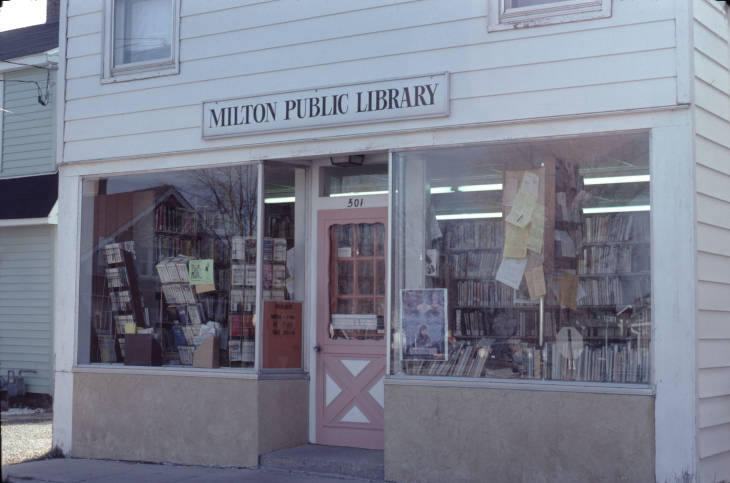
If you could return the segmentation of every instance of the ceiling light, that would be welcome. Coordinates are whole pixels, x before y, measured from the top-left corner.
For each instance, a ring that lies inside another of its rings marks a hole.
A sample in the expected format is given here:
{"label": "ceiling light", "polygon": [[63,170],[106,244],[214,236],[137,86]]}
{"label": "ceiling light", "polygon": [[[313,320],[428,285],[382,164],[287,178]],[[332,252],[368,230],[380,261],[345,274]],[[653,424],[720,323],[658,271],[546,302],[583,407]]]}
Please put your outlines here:
{"label": "ceiling light", "polygon": [[650,205],[635,205],[631,206],[602,207],[583,208],[582,212],[585,214],[610,213],[631,212],[635,212],[650,211]]}
{"label": "ceiling light", "polygon": [[295,197],[274,197],[270,198],[265,198],[264,203],[266,204],[287,203],[291,203],[295,202]]}
{"label": "ceiling light", "polygon": [[440,187],[431,187],[430,189],[430,193],[433,194],[439,194],[452,193],[454,192],[453,187],[449,186],[444,186]]}
{"label": "ceiling light", "polygon": [[364,161],[364,155],[352,155],[348,156],[334,156],[330,157],[330,163],[334,166],[343,167],[347,167],[362,166]]}
{"label": "ceiling light", "polygon": [[354,192],[338,193],[330,194],[329,197],[352,197],[357,196],[378,195],[387,194],[388,192],[386,189],[381,191],[374,191]]}
{"label": "ceiling light", "polygon": [[468,192],[489,191],[493,191],[502,190],[503,186],[500,182],[495,184],[490,184],[468,185],[460,186],[456,189],[461,192]]}
{"label": "ceiling light", "polygon": [[502,212],[491,212],[489,213],[472,213],[450,214],[436,215],[436,220],[449,220],[472,219],[497,218],[502,218]]}
{"label": "ceiling light", "polygon": [[645,175],[622,176],[608,177],[584,178],[584,185],[591,185],[612,184],[625,183],[650,182],[650,175],[647,174]]}

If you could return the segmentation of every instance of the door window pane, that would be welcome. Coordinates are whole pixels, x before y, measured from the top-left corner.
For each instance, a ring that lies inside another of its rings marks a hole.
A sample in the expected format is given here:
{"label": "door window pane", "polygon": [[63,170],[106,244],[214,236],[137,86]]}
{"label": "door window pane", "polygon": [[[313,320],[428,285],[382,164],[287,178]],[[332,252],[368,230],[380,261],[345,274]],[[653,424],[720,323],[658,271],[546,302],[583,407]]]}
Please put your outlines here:
{"label": "door window pane", "polygon": [[329,228],[330,242],[334,245],[330,251],[330,263],[335,265],[336,271],[329,274],[337,279],[329,281],[331,316],[330,335],[331,339],[352,340],[379,339],[384,338],[384,326],[382,314],[383,297],[376,298],[375,289],[382,295],[385,289],[385,261],[383,255],[375,256],[375,236],[379,228],[384,229],[383,224],[358,223],[360,224],[333,225]]}
{"label": "door window pane", "polygon": [[367,224],[358,224],[357,227],[358,247],[357,254],[358,257],[372,257],[374,253],[374,229],[373,225]]}
{"label": "door window pane", "polygon": [[352,295],[354,287],[354,265],[352,261],[337,261],[337,291],[338,295]]}
{"label": "door window pane", "polygon": [[373,270],[373,261],[359,261],[357,264],[358,279],[357,277],[357,295],[362,296],[372,296],[373,294],[374,275]]}

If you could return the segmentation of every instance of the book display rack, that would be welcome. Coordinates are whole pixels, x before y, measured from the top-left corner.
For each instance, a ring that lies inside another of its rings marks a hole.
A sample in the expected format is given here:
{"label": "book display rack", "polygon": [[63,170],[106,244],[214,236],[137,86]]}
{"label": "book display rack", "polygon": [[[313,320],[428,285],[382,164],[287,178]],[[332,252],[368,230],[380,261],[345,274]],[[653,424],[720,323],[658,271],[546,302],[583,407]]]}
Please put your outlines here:
{"label": "book display rack", "polygon": [[[199,303],[195,288],[190,282],[188,266],[191,258],[184,255],[162,259],[155,267],[161,282],[161,290],[168,309],[175,312],[176,320],[169,324],[174,336],[174,347],[166,343],[166,352],[168,360],[174,357],[172,352],[177,351],[180,364],[190,365],[195,348],[201,341],[195,339],[200,335],[200,328],[206,321],[205,312],[201,303]],[[160,304],[160,313],[164,311],[162,298]],[[162,327],[167,328],[167,322]]]}
{"label": "book display rack", "polygon": [[137,273],[134,262],[134,242],[123,242],[106,244],[103,248],[103,253],[106,266],[105,273],[109,307],[112,321],[105,330],[97,325],[96,330],[100,360],[104,362],[114,362],[125,359],[125,334],[135,334],[139,328],[145,328],[148,324],[139,288]]}
{"label": "book display rack", "polygon": [[256,285],[257,277],[256,268],[257,246],[255,237],[233,236],[232,240],[231,259],[231,276],[228,323],[228,356],[231,363],[239,365],[253,364],[255,355],[255,335],[253,319],[256,309]]}

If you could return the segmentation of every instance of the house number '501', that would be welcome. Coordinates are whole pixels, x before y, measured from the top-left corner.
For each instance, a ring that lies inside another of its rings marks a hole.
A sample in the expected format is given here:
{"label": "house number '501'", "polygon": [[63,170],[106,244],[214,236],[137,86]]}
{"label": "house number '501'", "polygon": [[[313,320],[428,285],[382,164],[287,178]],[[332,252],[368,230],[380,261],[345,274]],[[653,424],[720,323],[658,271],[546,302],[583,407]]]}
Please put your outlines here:
{"label": "house number '501'", "polygon": [[361,198],[349,198],[347,203],[347,207],[350,208],[355,208],[362,207],[365,201]]}

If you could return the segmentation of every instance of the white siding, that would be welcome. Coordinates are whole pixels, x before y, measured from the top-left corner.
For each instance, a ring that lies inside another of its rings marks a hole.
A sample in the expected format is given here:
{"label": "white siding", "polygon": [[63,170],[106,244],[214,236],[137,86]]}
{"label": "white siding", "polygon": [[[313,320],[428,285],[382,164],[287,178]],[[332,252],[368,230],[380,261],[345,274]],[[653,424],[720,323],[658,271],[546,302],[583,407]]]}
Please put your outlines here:
{"label": "white siding", "polygon": [[7,370],[34,370],[38,372],[24,374],[28,391],[51,394],[52,355],[53,351],[52,337],[53,311],[53,226],[29,226],[25,227],[0,228],[0,374],[6,375]]}
{"label": "white siding", "polygon": [[[3,127],[2,146],[0,146],[0,177],[11,177],[54,172],[55,168],[55,149],[56,143],[55,126],[55,72],[51,72],[49,81],[46,70],[32,68],[4,73],[4,82],[0,84],[0,88],[4,89],[4,107],[6,111],[2,115]],[[45,107],[38,102],[39,88],[45,96],[47,80],[50,84],[48,90],[51,100]],[[29,81],[37,82],[37,86]],[[12,82],[21,80],[25,82]]]}
{"label": "white siding", "polygon": [[700,482],[713,482],[730,479],[730,68],[730,29],[727,10],[723,3],[707,0],[693,0],[694,70],[694,106],[697,207],[697,339],[697,427],[698,477]]}
{"label": "white siding", "polygon": [[324,135],[333,136],[392,132],[393,123],[333,128],[206,141],[201,139],[201,102],[208,99],[234,97],[448,71],[452,73],[452,112],[449,118],[400,122],[396,129],[416,129],[663,106],[676,104],[675,25],[673,2],[646,2],[642,0],[615,1],[613,18],[504,32],[487,33],[486,0],[437,0],[309,1],[305,9],[298,0],[261,1],[233,0],[210,2],[181,1],[180,74],[127,82],[100,84],[102,48],[103,0],[70,3],[68,16],[66,90],[65,161],[88,160],[312,138]]}

